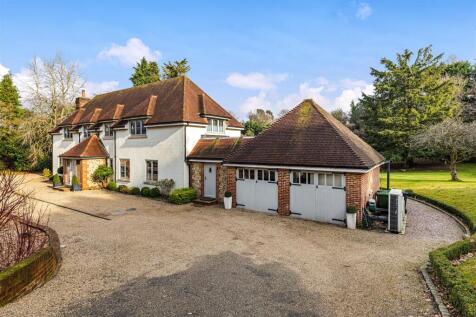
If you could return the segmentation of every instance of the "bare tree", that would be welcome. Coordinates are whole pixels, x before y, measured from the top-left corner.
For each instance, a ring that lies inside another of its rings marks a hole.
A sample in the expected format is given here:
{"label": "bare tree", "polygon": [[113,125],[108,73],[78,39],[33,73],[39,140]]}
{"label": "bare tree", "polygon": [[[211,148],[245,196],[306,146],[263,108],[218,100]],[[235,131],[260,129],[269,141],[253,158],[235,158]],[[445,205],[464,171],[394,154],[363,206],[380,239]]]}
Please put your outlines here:
{"label": "bare tree", "polygon": [[426,130],[418,134],[412,138],[413,148],[428,151],[433,155],[443,160],[449,167],[451,175],[451,181],[459,181],[457,173],[457,163],[465,161],[476,155],[476,122],[470,123],[465,123],[459,119],[446,119],[445,121],[431,126]]}
{"label": "bare tree", "polygon": [[78,64],[66,62],[60,55],[56,55],[53,59],[43,61],[42,59],[34,58],[29,66],[28,73],[22,84],[22,97],[30,111],[26,117],[21,128],[24,142],[29,148],[29,156],[34,166],[41,161],[49,156],[51,152],[51,139],[48,133],[61,121],[74,110],[74,100],[79,95],[80,89],[84,86],[84,82],[79,73]]}

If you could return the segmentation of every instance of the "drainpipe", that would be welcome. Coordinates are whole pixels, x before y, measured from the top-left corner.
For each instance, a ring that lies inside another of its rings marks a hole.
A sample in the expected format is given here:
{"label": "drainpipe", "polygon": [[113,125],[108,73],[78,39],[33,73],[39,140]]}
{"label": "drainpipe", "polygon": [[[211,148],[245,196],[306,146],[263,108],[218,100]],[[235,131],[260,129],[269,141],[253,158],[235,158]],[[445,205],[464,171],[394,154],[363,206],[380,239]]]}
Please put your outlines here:
{"label": "drainpipe", "polygon": [[116,163],[117,159],[116,152],[116,132],[117,131],[113,130],[114,140],[114,147],[113,145],[114,151],[114,159],[113,164],[114,178],[114,182],[117,182],[117,176]]}
{"label": "drainpipe", "polygon": [[[187,158],[186,160],[187,152],[187,133],[187,129],[186,129],[189,124],[190,123],[186,123],[184,126],[184,161],[187,165],[188,167]],[[188,182],[190,187],[190,181],[191,177],[190,172],[190,168],[188,168],[189,173],[188,178]],[[185,183],[184,181],[184,185],[185,187]]]}
{"label": "drainpipe", "polygon": [[391,161],[389,160],[385,163],[387,163],[387,190],[391,189],[390,188],[390,177],[391,165]]}

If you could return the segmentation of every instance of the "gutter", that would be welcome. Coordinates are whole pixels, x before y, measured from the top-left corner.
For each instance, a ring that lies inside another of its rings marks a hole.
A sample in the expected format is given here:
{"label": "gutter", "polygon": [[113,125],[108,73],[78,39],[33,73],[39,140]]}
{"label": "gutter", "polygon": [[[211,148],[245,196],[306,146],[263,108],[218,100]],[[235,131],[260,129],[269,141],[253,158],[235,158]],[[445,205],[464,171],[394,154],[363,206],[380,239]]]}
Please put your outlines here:
{"label": "gutter", "polygon": [[114,147],[113,145],[114,151],[114,160],[113,164],[114,178],[114,182],[117,182],[117,176],[116,163],[117,159],[116,150],[116,132],[113,128],[114,140]]}

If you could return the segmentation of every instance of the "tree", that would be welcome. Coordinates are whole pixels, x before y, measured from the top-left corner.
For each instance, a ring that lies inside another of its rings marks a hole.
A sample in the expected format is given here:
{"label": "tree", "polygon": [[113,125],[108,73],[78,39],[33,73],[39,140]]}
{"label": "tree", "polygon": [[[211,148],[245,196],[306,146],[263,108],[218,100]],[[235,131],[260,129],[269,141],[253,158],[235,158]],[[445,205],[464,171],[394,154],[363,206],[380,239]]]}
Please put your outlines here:
{"label": "tree", "polygon": [[152,61],[148,62],[143,56],[142,58],[137,64],[134,68],[134,71],[130,79],[133,84],[133,86],[137,86],[149,83],[160,81],[160,70],[157,62]]}
{"label": "tree", "polygon": [[347,125],[349,119],[346,113],[340,108],[332,111],[331,112],[332,116],[345,125]]}
{"label": "tree", "polygon": [[431,126],[426,130],[412,137],[413,147],[427,151],[430,156],[438,158],[444,161],[449,167],[452,181],[458,181],[457,170],[457,163],[465,161],[476,155],[476,122],[469,123],[465,123],[458,119],[446,119],[446,120]]}
{"label": "tree", "polygon": [[74,101],[84,84],[83,80],[79,74],[77,64],[66,62],[59,54],[52,59],[44,61],[38,58],[34,58],[30,64],[28,70],[29,80],[25,82],[25,90],[23,98],[28,104],[30,110],[26,115],[21,127],[21,131],[24,143],[28,148],[29,155],[33,168],[38,168],[47,167],[41,165],[49,165],[52,148],[50,131],[74,110]]}
{"label": "tree", "polygon": [[352,100],[350,106],[350,111],[348,117],[348,125],[351,130],[360,137],[365,138],[365,137],[364,133],[362,129],[363,123],[362,124],[363,118],[363,108],[361,103],[360,102],[356,103]]}
{"label": "tree", "polygon": [[371,69],[371,74],[374,78],[374,85],[375,89],[373,95],[363,95],[359,102],[362,110],[361,124],[367,141],[391,160],[402,161],[409,165],[412,161],[410,146],[410,138],[428,126],[440,122],[446,118],[455,116],[458,108],[457,88],[452,79],[445,75],[445,68],[441,61],[442,55],[433,56],[431,46],[417,50],[416,57],[411,51],[406,50],[398,54],[395,62],[386,58],[381,60],[384,70]]}
{"label": "tree", "polygon": [[446,75],[453,77],[460,85],[461,92],[458,96],[459,101],[461,104],[461,108],[458,114],[464,122],[476,121],[476,65],[471,65],[470,61],[461,61],[453,60],[446,64],[445,69]]}
{"label": "tree", "polygon": [[104,165],[99,165],[93,173],[92,178],[93,182],[100,183],[103,188],[106,188],[108,182],[110,177],[113,175],[113,171],[111,167]]}
{"label": "tree", "polygon": [[191,69],[186,58],[183,59],[178,61],[168,62],[164,63],[162,70],[164,74],[162,76],[163,79],[167,79],[174,78],[186,75],[186,73],[190,71]]}
{"label": "tree", "polygon": [[250,136],[255,136],[259,134],[266,129],[272,124],[274,120],[274,116],[271,110],[257,109],[255,110],[257,111],[248,113],[248,120],[244,124],[244,134]]}

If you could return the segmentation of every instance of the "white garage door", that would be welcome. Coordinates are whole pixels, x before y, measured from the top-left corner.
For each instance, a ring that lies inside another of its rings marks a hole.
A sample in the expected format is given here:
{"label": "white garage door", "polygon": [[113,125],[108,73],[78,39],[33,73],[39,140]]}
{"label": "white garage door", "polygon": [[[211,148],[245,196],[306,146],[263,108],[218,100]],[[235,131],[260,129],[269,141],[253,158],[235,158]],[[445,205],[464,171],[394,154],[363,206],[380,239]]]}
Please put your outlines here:
{"label": "white garage door", "polygon": [[290,209],[293,216],[323,222],[343,224],[346,217],[346,205],[345,178],[343,174],[331,173],[319,173],[299,171],[292,171],[290,180],[291,184],[290,191]]}
{"label": "white garage door", "polygon": [[237,206],[243,208],[265,212],[276,213],[278,206],[278,196],[277,175],[274,170],[262,169],[257,169],[239,168],[237,171],[236,191],[237,199]]}

